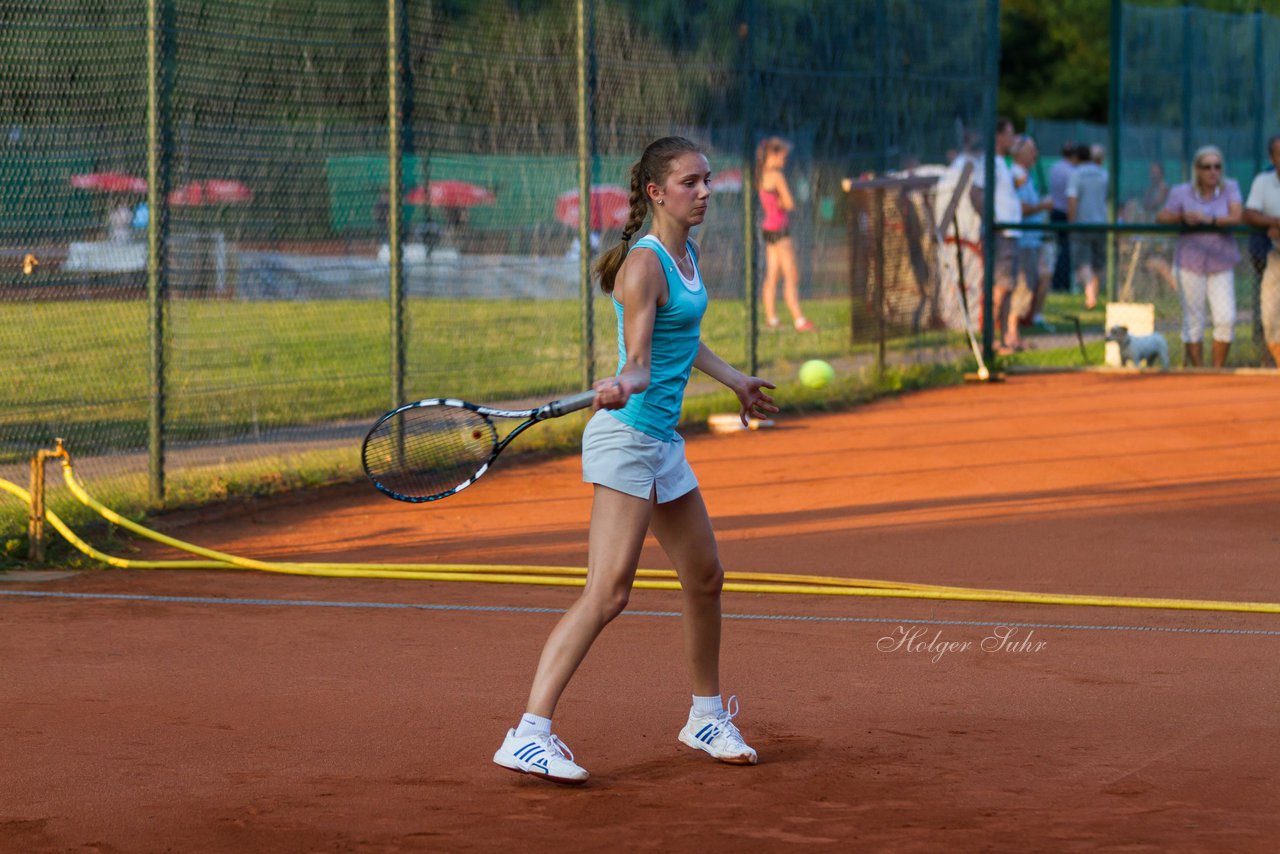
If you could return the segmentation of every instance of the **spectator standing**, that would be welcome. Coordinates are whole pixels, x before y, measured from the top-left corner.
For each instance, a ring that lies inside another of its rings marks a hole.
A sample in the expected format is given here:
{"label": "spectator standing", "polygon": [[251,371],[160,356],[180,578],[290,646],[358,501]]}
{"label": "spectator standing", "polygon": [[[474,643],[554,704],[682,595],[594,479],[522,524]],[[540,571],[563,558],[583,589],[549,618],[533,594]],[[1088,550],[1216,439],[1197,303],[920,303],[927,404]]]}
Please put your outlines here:
{"label": "spectator standing", "polygon": [[[1070,177],[1078,164],[1078,144],[1068,141],[1063,146],[1061,159],[1050,168],[1048,179],[1048,190],[1052,205],[1049,216],[1050,222],[1063,223],[1068,222],[1068,211],[1067,188]],[[1056,233],[1057,251],[1053,276],[1053,289],[1064,292],[1071,291],[1071,260],[1069,234],[1065,231]]]}
{"label": "spectator standing", "polygon": [[[1081,224],[1104,224],[1108,222],[1107,200],[1109,177],[1103,165],[1106,151],[1099,144],[1091,147],[1080,146],[1076,155],[1080,163],[1070,176],[1067,188],[1068,222]],[[1072,258],[1076,265],[1077,277],[1084,290],[1086,309],[1093,309],[1097,303],[1100,282],[1106,268],[1106,235],[1102,231],[1071,234]]]}
{"label": "spectator standing", "polygon": [[[1002,330],[1002,341],[997,350],[1003,354],[1011,353],[1020,346],[1017,329],[1017,317],[1010,310],[1011,296],[1015,284],[1014,263],[1018,233],[1012,230],[995,233],[995,247],[984,253],[987,261],[994,264],[993,310],[996,327]],[[1009,155],[1016,138],[1012,120],[1002,117],[997,120],[995,142],[994,206],[996,221],[1008,223],[1019,223],[1022,217],[1022,207],[1017,195],[1011,171],[1005,158]],[[982,213],[986,181],[983,159],[979,159],[972,178],[971,200],[976,210]]]}
{"label": "spectator standing", "polygon": [[[1016,242],[1017,248],[1015,259],[1015,288],[1012,311],[1015,315],[1018,323],[1042,323],[1041,313],[1053,273],[1056,244],[1045,239],[1045,233],[1038,229],[1021,230]],[[1017,137],[1011,151],[1014,163],[1011,170],[1024,222],[1045,223],[1053,204],[1051,197],[1041,197],[1031,173],[1039,157],[1038,145],[1030,136]]]}
{"label": "spectator standing", "polygon": [[[1213,323],[1213,367],[1224,367],[1233,336],[1235,318],[1234,269],[1241,257],[1231,234],[1201,230],[1182,234],[1177,240],[1173,270],[1183,308],[1182,336],[1185,350],[1185,365],[1198,366],[1203,364],[1202,342],[1205,323],[1205,303],[1207,299]],[[1204,146],[1194,154],[1192,181],[1174,186],[1157,218],[1158,222],[1197,226],[1233,225],[1242,222],[1242,200],[1237,182],[1224,178],[1224,159],[1220,150],[1213,146]]]}
{"label": "spectator standing", "polygon": [[1265,340],[1273,362],[1280,368],[1280,135],[1270,138],[1268,148],[1273,167],[1254,177],[1243,212],[1244,221],[1256,228],[1264,229],[1270,240],[1270,249],[1262,274],[1259,307]]}

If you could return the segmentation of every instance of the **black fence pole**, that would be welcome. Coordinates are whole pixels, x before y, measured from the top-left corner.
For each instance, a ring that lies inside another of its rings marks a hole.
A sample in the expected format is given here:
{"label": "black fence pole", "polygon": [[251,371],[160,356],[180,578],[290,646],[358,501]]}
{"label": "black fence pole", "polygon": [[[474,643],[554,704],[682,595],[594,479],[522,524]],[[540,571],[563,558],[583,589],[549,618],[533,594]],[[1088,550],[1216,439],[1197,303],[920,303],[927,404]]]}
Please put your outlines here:
{"label": "black fence pole", "polygon": [[388,58],[388,237],[389,259],[390,383],[391,408],[404,403],[406,364],[405,286],[402,250],[406,231],[404,219],[404,180],[403,171],[406,137],[406,89],[407,65],[405,10],[404,0],[388,0],[387,16]]}
{"label": "black fence pole", "polygon": [[[1123,24],[1121,0],[1111,0],[1110,33],[1110,84],[1108,116],[1110,156],[1110,198],[1108,208],[1108,217],[1111,224],[1118,222],[1121,205],[1121,172],[1122,168],[1121,135],[1123,89]],[[1108,301],[1116,300],[1116,269],[1118,262],[1118,245],[1115,232],[1108,232],[1106,247],[1106,294]]]}
{"label": "black fence pole", "polygon": [[592,60],[594,56],[593,33],[594,0],[577,0],[576,9],[577,51],[577,123],[579,214],[578,230],[579,252],[579,285],[581,308],[581,381],[584,388],[589,387],[595,378],[594,304],[590,269],[592,258],[591,188],[594,157],[594,110]]}
{"label": "black fence pole", "polygon": [[1000,44],[1000,0],[987,0],[985,84],[983,88],[984,156],[983,173],[984,177],[982,221],[982,240],[984,260],[983,307],[983,346],[984,362],[994,362],[994,348],[993,295],[998,233],[994,227],[995,215],[996,175],[995,171],[996,97],[999,78]]}
{"label": "black fence pole", "polygon": [[758,351],[759,333],[757,287],[757,251],[755,221],[756,212],[755,163],[755,104],[757,96],[753,46],[755,19],[755,0],[743,0],[739,28],[739,63],[741,78],[743,130],[741,167],[742,181],[744,307],[746,316],[745,343],[747,371],[752,375],[758,374],[759,367]]}
{"label": "black fence pole", "polygon": [[153,505],[162,506],[165,501],[165,428],[167,395],[165,342],[169,283],[169,192],[171,181],[173,60],[172,52],[173,0],[149,0],[147,42],[148,69],[147,110],[147,156],[148,252],[147,275],[149,370],[148,456],[149,499]]}

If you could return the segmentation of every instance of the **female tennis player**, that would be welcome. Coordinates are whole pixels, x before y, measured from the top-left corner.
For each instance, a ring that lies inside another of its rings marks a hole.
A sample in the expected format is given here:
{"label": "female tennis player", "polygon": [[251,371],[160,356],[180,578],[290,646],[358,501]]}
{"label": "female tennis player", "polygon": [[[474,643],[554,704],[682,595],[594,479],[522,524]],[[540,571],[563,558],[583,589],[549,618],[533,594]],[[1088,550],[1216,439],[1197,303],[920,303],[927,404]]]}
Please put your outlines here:
{"label": "female tennis player", "polygon": [[[600,257],[595,269],[604,292],[612,295],[618,322],[619,364],[616,376],[595,382],[595,412],[583,435],[583,480],[594,485],[586,585],[582,593],[555,626],[542,651],[525,712],[517,728],[510,730],[493,760],[501,766],[562,783],[583,783],[589,775],[551,728],[551,718],[562,693],[602,628],[626,608],[645,536],[650,527],[675,567],[682,588],[684,645],[694,701],[679,740],[724,762],[755,765],[758,756],[735,727],[736,697],[723,704],[719,681],[722,570],[711,522],[676,428],[691,368],[696,367],[735,391],[744,423],[751,416],[766,417],[778,411],[766,391],[775,385],[735,370],[700,341],[700,322],[707,306],[707,293],[698,268],[698,246],[688,237],[691,228],[704,222],[711,174],[706,156],[688,139],[669,137],[652,142],[630,172],[630,216],[620,243]],[[629,244],[651,213],[649,234]]]}

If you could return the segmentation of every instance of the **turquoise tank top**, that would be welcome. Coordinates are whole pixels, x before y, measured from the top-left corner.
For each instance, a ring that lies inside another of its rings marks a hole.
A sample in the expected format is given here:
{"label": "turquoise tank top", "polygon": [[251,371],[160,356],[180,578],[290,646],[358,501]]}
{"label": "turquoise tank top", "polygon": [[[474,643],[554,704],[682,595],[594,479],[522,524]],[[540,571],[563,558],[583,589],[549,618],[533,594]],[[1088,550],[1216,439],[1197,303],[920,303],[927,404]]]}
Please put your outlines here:
{"label": "turquoise tank top", "polygon": [[[700,324],[708,304],[708,297],[699,271],[697,253],[691,240],[686,243],[695,270],[692,280],[685,279],[676,262],[656,237],[647,235],[634,243],[631,253],[643,247],[657,253],[665,272],[668,294],[667,302],[656,310],[652,339],[650,383],[645,391],[632,395],[624,408],[607,411],[622,422],[661,441],[672,441],[681,413],[684,393],[700,343]],[[626,363],[626,345],[624,335],[624,306],[614,298],[613,302],[617,318],[618,366],[617,373],[621,373]]]}

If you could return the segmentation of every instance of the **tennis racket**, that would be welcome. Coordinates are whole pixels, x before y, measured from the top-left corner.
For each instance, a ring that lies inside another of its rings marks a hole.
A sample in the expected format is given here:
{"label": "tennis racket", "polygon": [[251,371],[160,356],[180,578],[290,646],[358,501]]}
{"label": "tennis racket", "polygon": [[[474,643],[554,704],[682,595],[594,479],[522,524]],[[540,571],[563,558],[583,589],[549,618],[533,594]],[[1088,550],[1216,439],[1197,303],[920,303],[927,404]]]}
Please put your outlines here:
{"label": "tennis racket", "polygon": [[[365,472],[376,488],[393,499],[414,503],[435,501],[457,493],[479,479],[513,439],[534,424],[589,407],[595,398],[595,391],[589,390],[527,410],[509,410],[486,407],[455,399],[428,399],[404,405],[382,416],[365,437],[362,448],[362,461]],[[524,420],[499,441],[494,418]]]}
{"label": "tennis racket", "polygon": [[959,292],[964,319],[964,323],[971,349],[976,359],[978,380],[987,381],[990,377],[990,372],[983,359],[982,351],[978,344],[972,323],[968,299],[967,288],[964,273],[963,243],[961,238],[958,219],[953,212],[952,221],[955,235],[956,257]]}

